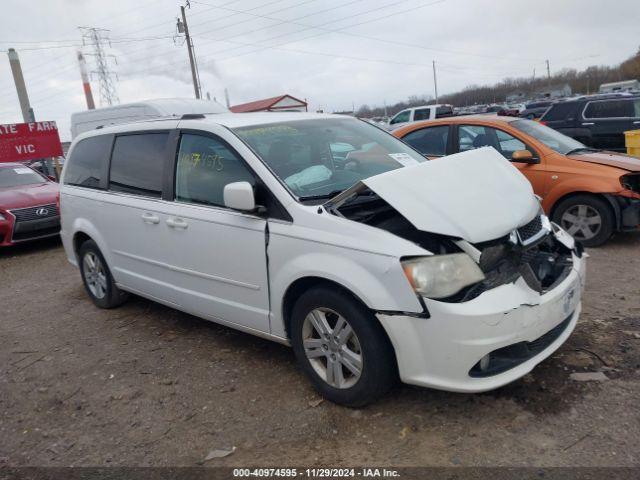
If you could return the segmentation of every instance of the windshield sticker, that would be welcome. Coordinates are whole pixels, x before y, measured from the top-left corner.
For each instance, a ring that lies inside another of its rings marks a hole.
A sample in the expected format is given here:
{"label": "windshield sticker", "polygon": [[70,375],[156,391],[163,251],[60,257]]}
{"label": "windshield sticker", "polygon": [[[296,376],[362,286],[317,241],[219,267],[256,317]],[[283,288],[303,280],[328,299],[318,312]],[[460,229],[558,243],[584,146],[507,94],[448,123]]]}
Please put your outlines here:
{"label": "windshield sticker", "polygon": [[24,167],[19,167],[13,169],[15,173],[20,174],[29,174],[34,172],[29,168],[25,167]]}
{"label": "windshield sticker", "polygon": [[389,153],[388,156],[389,156],[404,166],[414,165],[418,162],[412,157],[406,153]]}

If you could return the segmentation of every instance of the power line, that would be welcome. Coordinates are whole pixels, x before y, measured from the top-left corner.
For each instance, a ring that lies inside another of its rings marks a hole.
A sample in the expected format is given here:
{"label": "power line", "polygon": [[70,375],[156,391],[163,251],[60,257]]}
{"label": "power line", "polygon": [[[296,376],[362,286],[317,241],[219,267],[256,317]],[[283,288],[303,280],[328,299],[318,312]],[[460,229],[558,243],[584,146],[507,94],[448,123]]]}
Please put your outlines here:
{"label": "power line", "polygon": [[[304,28],[296,32],[292,32],[281,34],[261,40],[263,42],[302,32],[303,31],[314,29],[328,24],[342,21],[360,16],[369,14],[401,3],[405,3],[408,0],[400,0],[383,6],[343,17],[337,20],[332,20],[324,23],[318,26]],[[263,46],[257,50],[234,56],[222,59],[223,60],[256,52],[290,43],[294,43],[307,38],[312,38],[326,34],[328,32],[323,32],[296,40],[291,40],[274,45],[268,46]],[[344,7],[349,4],[358,2],[363,0],[355,0],[346,4],[314,12],[294,19],[292,21],[333,10]],[[408,10],[392,13],[383,17],[379,17],[364,22],[360,22],[360,24],[372,22],[378,20],[419,8],[427,7],[431,4],[425,4]],[[246,33],[242,32],[223,39],[206,39],[210,42],[204,42],[204,44],[215,42],[228,42],[229,39],[244,35]],[[239,48],[240,47],[234,47],[210,53],[209,55],[214,55]],[[166,66],[175,65],[183,62],[174,62],[163,65]],[[253,32],[273,27],[271,26],[255,30]],[[447,0],[438,0],[433,3],[439,3]],[[354,25],[349,25],[341,28],[350,28]],[[144,72],[146,70],[142,70],[136,73]],[[149,56],[145,58],[151,58],[154,56]]]}
{"label": "power line", "polygon": [[[269,14],[277,13],[299,7],[318,0],[305,0],[305,1],[269,12]],[[365,0],[355,0],[351,2],[327,9],[317,11],[299,18],[305,18],[305,17],[344,7],[349,4],[359,2]],[[245,21],[233,22],[215,28],[216,32],[223,30],[230,27],[235,27],[250,20],[243,20]],[[268,3],[246,10],[237,12],[246,13],[279,2],[268,2]],[[165,53],[160,52],[152,55],[145,54],[144,59],[146,60],[160,56],[164,56]],[[191,23],[191,30],[194,27],[211,23],[208,21],[204,22],[196,23]],[[273,27],[273,25],[252,30],[249,32],[252,33]],[[226,38],[233,38],[244,35],[248,31],[244,31]],[[205,45],[218,42],[220,40],[214,39],[211,41],[202,43]],[[233,14],[225,17],[221,17],[219,20],[237,15]],[[206,12],[219,7],[213,7],[204,11]],[[132,52],[134,53],[139,52],[143,50],[137,50]],[[198,34],[194,36],[192,33],[192,37],[198,38]],[[226,5],[235,2],[229,2],[224,5]]]}

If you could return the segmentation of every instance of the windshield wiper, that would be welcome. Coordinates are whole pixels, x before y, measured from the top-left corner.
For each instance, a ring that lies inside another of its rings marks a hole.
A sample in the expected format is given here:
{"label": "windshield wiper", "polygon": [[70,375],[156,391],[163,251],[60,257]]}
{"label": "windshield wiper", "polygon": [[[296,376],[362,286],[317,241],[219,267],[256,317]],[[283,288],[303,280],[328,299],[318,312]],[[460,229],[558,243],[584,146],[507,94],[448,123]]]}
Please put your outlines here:
{"label": "windshield wiper", "polygon": [[335,190],[329,193],[318,195],[301,196],[297,198],[300,201],[317,200],[324,199],[328,199],[332,198],[341,193],[342,193],[343,189],[339,189],[341,190]]}
{"label": "windshield wiper", "polygon": [[575,148],[565,153],[564,155],[569,155],[582,152],[597,152],[598,150],[593,148],[587,147],[578,147],[580,148]]}

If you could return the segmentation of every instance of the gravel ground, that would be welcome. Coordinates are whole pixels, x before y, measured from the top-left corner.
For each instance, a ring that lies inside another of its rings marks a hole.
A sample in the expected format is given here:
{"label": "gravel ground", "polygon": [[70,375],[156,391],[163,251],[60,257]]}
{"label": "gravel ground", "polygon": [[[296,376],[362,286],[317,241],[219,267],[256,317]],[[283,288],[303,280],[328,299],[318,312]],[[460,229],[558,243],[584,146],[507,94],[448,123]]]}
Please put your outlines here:
{"label": "gravel ground", "polygon": [[[136,297],[117,310],[106,311],[95,308],[83,291],[78,272],[66,262],[59,240],[40,242],[0,251],[0,466],[148,466],[200,465],[211,450],[236,448],[232,455],[208,461],[205,465],[303,465],[356,466],[366,464],[404,466],[497,465],[524,466],[640,466],[640,411],[638,401],[640,390],[640,234],[619,235],[603,248],[590,250],[589,273],[582,317],[573,336],[560,350],[523,379],[492,393],[470,395],[399,386],[378,403],[357,411],[322,402],[297,369],[291,349],[202,320]],[[606,381],[575,381],[569,377],[574,372],[605,372]]]}

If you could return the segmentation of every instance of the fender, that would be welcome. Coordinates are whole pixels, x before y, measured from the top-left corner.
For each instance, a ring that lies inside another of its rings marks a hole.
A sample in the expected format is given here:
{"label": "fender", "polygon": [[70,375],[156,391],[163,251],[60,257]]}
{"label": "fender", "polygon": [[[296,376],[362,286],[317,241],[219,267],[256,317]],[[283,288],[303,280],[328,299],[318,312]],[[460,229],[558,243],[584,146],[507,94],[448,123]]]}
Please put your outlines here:
{"label": "fender", "polygon": [[367,264],[358,261],[360,256],[356,253],[349,257],[328,252],[323,252],[322,246],[316,251],[294,256],[287,254],[286,242],[272,242],[269,248],[270,285],[272,302],[271,334],[286,336],[283,312],[284,297],[290,286],[299,279],[310,277],[317,277],[329,280],[347,289],[373,310],[400,311],[415,313],[423,313],[423,307],[404,275],[398,258],[387,256],[366,254]]}
{"label": "fender", "polygon": [[570,194],[589,193],[601,195],[606,194],[616,194],[622,191],[622,186],[611,179],[603,178],[590,177],[588,182],[585,182],[583,178],[571,178],[571,177],[552,186],[548,193],[544,198],[542,202],[543,208],[549,215],[559,200]]}
{"label": "fender", "polygon": [[[113,272],[112,266],[112,256],[103,237],[90,220],[81,217],[74,219],[71,228],[70,245],[73,250],[73,240],[77,233],[83,233],[89,236],[98,246],[110,270]],[[74,256],[77,256],[77,252],[74,251]]]}

